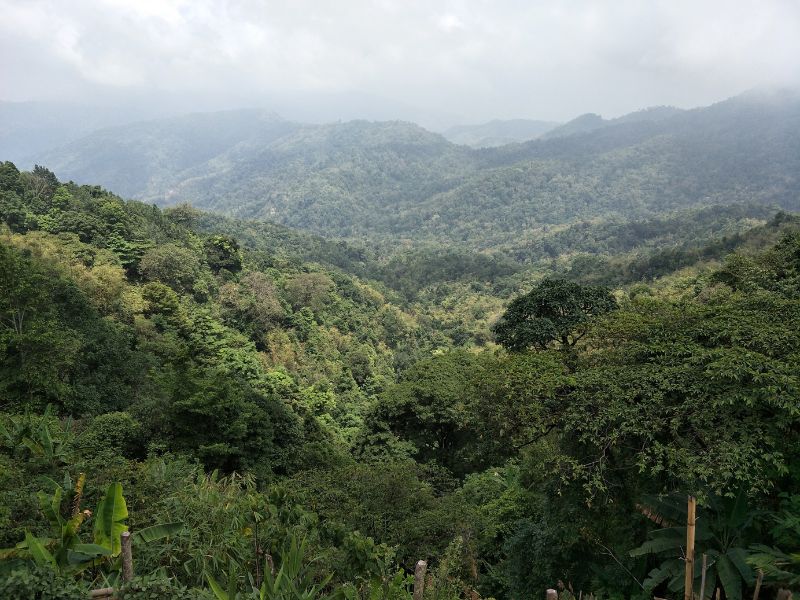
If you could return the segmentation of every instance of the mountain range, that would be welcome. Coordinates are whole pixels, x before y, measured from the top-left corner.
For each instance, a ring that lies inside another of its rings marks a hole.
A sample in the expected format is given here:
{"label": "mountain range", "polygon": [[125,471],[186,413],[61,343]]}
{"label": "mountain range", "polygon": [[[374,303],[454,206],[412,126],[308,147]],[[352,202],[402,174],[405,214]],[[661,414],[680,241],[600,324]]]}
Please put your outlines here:
{"label": "mountain range", "polygon": [[582,222],[646,219],[672,212],[717,205],[742,204],[800,210],[800,100],[796,93],[750,93],[692,111],[660,106],[610,120],[588,114],[543,133],[538,139],[488,148],[469,148],[406,121],[355,121],[319,125],[291,122],[264,110],[246,110],[196,114],[104,128],[62,146],[31,156],[30,161],[49,166],[62,179],[98,183],[125,196],[165,205],[184,203],[236,217],[263,219],[333,237],[374,240],[408,240],[442,242],[469,248],[519,251],[550,232]]}

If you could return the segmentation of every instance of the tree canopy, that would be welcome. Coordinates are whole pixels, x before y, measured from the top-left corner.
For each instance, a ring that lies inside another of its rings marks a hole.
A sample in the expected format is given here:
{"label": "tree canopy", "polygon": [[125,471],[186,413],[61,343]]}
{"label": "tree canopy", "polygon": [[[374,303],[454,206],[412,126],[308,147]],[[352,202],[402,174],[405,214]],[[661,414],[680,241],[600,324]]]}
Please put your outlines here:
{"label": "tree canopy", "polygon": [[594,317],[604,314],[617,308],[617,303],[609,289],[601,286],[584,285],[561,279],[545,279],[534,287],[530,292],[513,300],[494,328],[495,335],[498,342],[509,350],[518,351],[534,348],[543,350],[555,344],[563,348],[572,348],[587,334],[589,321]]}

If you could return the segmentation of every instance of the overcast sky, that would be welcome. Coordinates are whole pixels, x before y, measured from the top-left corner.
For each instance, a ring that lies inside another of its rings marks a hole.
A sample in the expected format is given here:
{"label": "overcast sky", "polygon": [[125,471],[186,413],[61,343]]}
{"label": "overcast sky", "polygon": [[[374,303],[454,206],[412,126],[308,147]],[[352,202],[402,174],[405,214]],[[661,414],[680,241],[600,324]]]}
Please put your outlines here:
{"label": "overcast sky", "polygon": [[796,85],[800,76],[800,0],[467,0],[463,1],[359,0],[0,0],[0,98],[7,100],[65,100],[103,104],[181,99],[190,108],[258,106],[284,107],[304,99],[310,112],[329,101],[332,107],[350,103],[350,110],[407,118],[416,111],[466,121],[519,117],[564,120],[589,111],[612,117],[646,106],[669,104],[686,107],[708,104],[760,85]]}

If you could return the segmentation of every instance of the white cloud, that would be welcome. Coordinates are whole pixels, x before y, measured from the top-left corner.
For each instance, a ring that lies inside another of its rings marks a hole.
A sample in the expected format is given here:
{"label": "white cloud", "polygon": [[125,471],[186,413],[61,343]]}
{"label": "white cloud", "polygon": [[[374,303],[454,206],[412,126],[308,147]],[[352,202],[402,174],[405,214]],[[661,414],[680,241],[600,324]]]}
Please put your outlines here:
{"label": "white cloud", "polygon": [[654,104],[701,105],[763,83],[795,83],[800,76],[800,3],[790,0],[569,0],[527,1],[449,0],[433,3],[417,0],[283,0],[0,0],[0,96],[8,99],[67,98],[86,100],[131,93],[144,98],[158,92],[226,95],[250,101],[278,92],[361,92],[478,119],[517,116],[563,119],[590,110],[612,115]]}
{"label": "white cloud", "polygon": [[464,24],[459,17],[453,14],[445,14],[440,16],[437,20],[439,27],[446,33],[450,33],[458,30],[462,30],[465,28]]}

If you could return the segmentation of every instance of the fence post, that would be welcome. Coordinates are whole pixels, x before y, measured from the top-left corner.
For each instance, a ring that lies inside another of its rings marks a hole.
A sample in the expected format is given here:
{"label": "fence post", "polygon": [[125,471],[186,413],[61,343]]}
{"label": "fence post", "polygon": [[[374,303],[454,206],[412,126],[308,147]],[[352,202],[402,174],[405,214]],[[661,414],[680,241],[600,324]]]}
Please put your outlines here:
{"label": "fence post", "polygon": [[121,534],[122,567],[122,581],[127,582],[133,578],[133,567],[131,543],[131,535],[129,531],[126,531]]}
{"label": "fence post", "polygon": [[554,589],[551,588],[546,590],[546,600],[558,600],[558,592]]}
{"label": "fence post", "polygon": [[753,597],[753,600],[758,600],[759,595],[763,579],[764,573],[762,569],[758,569],[758,575]]}
{"label": "fence post", "polygon": [[685,577],[685,587],[684,600],[693,600],[694,595],[693,591],[694,571],[695,530],[696,500],[693,496],[689,496],[687,510],[687,537]]}
{"label": "fence post", "polygon": [[701,582],[700,589],[699,600],[704,600],[707,572],[707,555],[705,552],[702,556],[702,561]]}
{"label": "fence post", "polygon": [[425,582],[425,576],[427,568],[427,562],[424,560],[420,560],[416,563],[415,570],[415,575],[413,593],[413,600],[422,600],[423,598]]}

